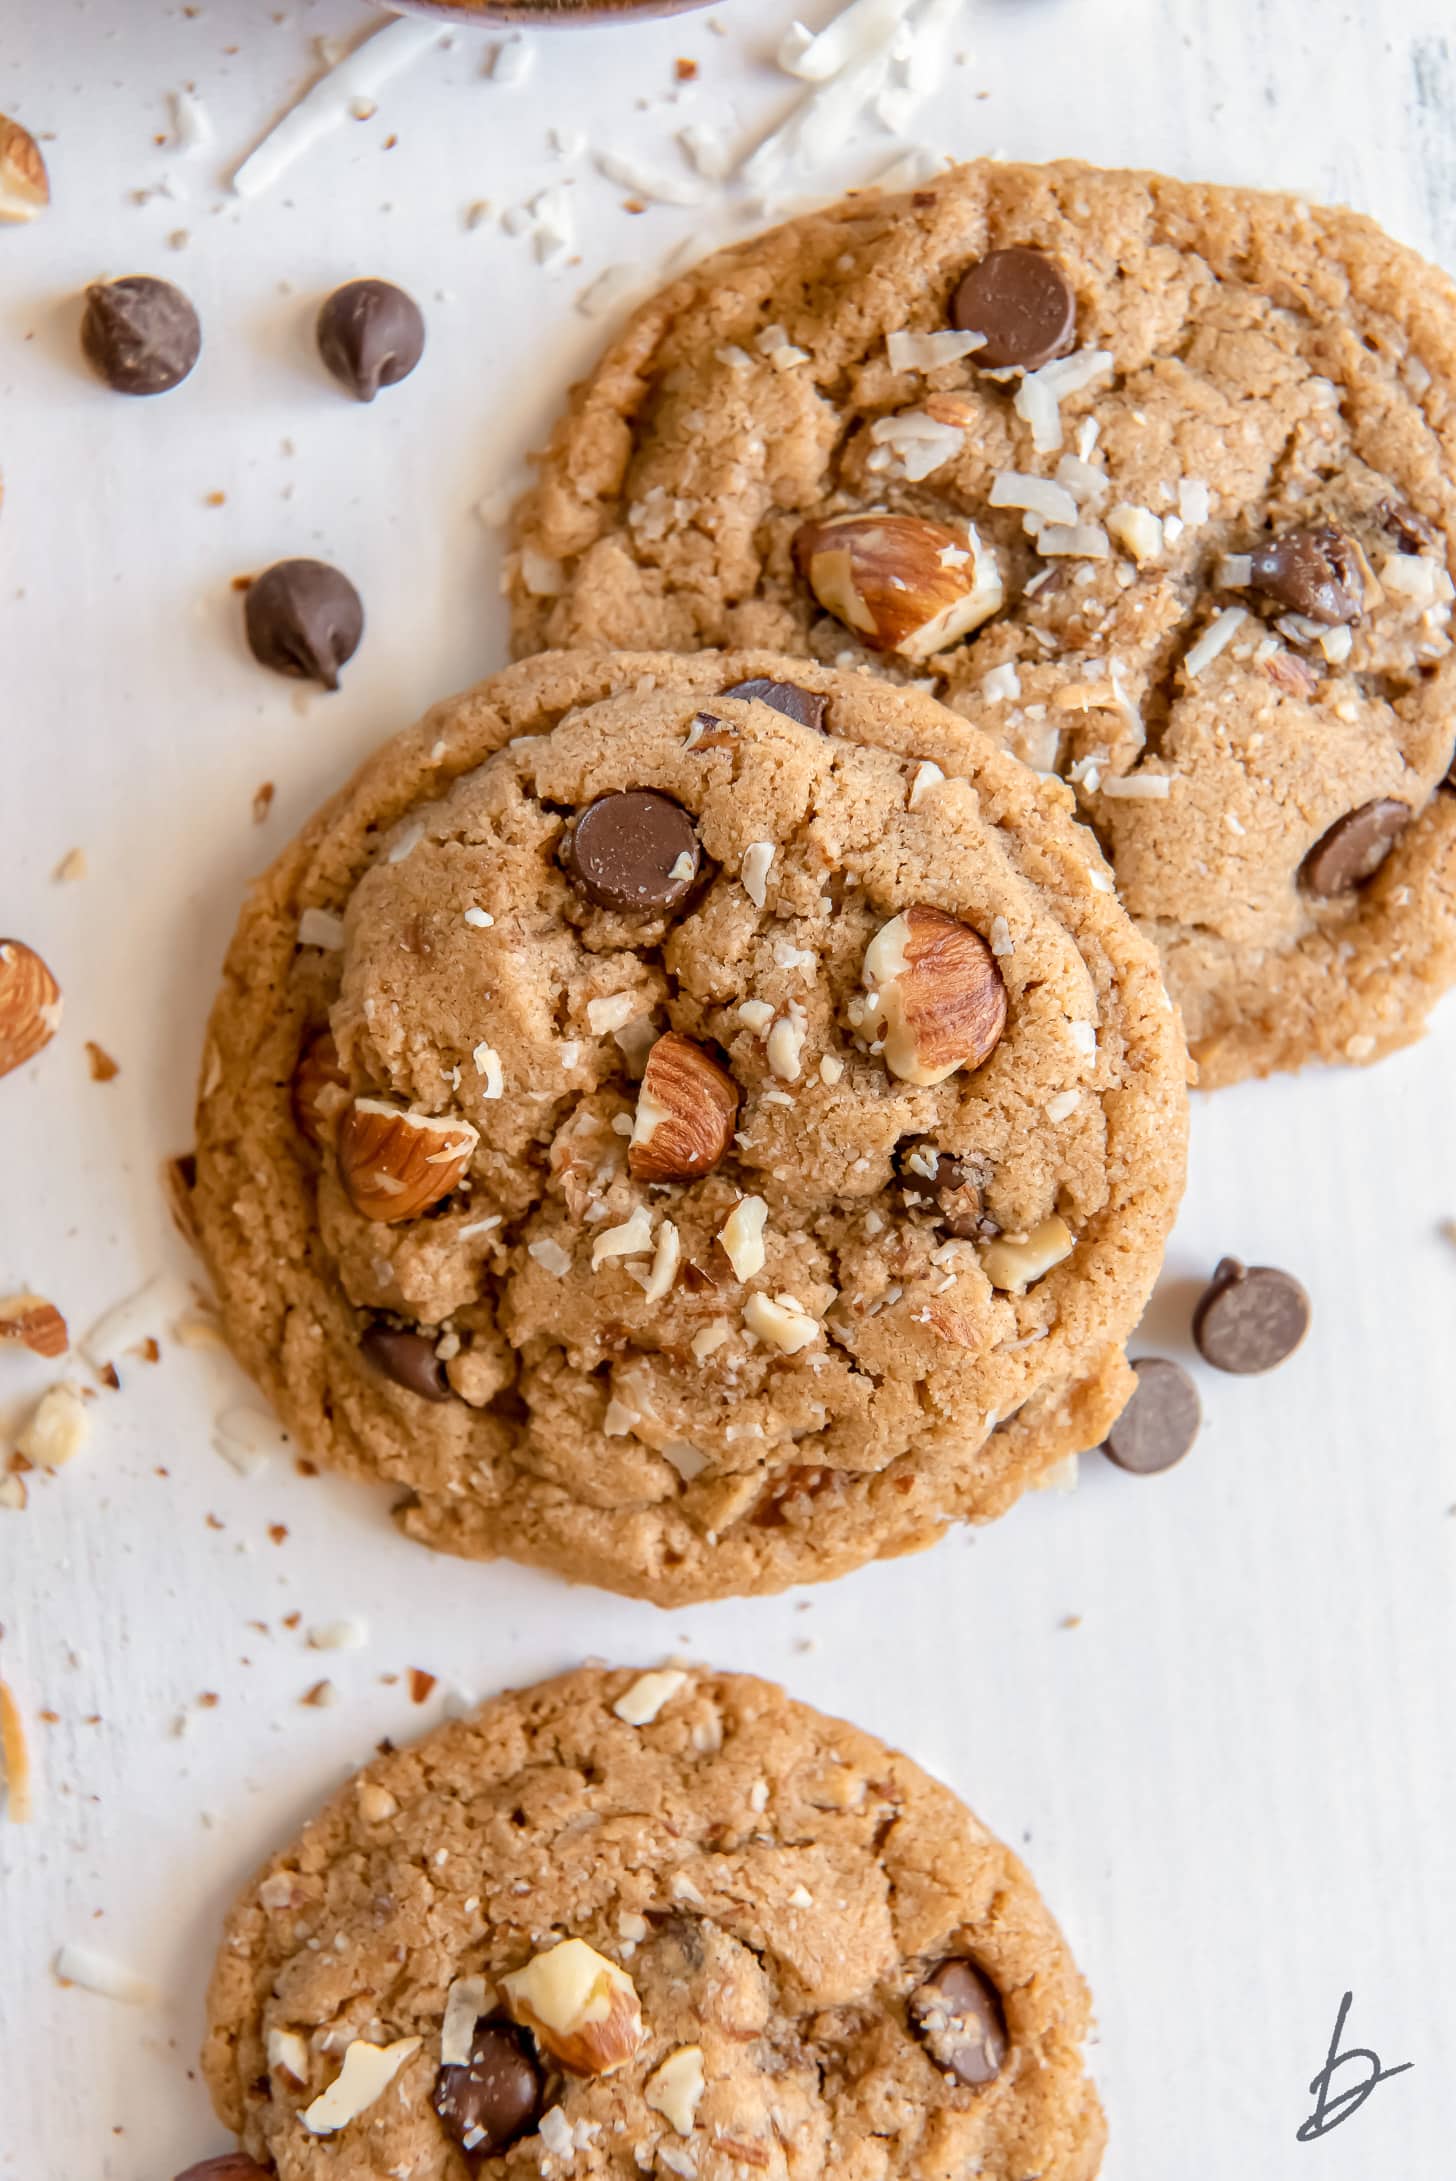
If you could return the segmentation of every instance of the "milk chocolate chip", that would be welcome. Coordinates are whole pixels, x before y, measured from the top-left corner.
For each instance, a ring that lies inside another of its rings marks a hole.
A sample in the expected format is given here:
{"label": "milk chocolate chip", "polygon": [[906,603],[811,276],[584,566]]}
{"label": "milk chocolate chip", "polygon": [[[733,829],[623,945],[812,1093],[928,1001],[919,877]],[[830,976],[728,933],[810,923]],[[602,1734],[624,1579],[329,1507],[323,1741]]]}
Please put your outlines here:
{"label": "milk chocolate chip", "polygon": [[1027,246],[1012,246],[990,252],[965,274],[952,296],[950,320],[956,330],[981,333],[986,339],[971,359],[977,366],[993,368],[1017,366],[1032,370],[1069,351],[1075,336],[1076,301],[1070,284],[1059,263],[1043,251]]}
{"label": "milk chocolate chip", "polygon": [[187,296],[169,282],[149,276],[135,275],[92,284],[87,290],[81,329],[82,349],[95,370],[113,390],[132,396],[151,396],[173,389],[189,375],[199,358],[202,336],[197,313]]}
{"label": "milk chocolate chip", "polygon": [[255,658],[270,669],[295,678],[316,680],[329,690],[337,690],[339,669],[354,655],[363,634],[364,620],[362,601],[350,580],[328,563],[302,558],[276,562],[253,581],[246,594],[244,609],[247,640]]}
{"label": "milk chocolate chip", "polygon": [[468,2065],[441,2067],[433,2096],[434,2108],[446,2129],[468,2154],[485,2157],[499,2155],[535,2126],[541,2107],[541,2074],[521,2032],[508,2022],[481,2022],[476,2029]]}
{"label": "milk chocolate chip", "polygon": [[699,849],[694,823],[686,811],[669,797],[648,789],[603,794],[583,811],[566,838],[562,858],[568,874],[596,904],[610,909],[651,911],[674,908],[689,894],[699,871]]}
{"label": "milk chocolate chip", "polygon": [[1266,1371],[1280,1364],[1298,1348],[1308,1331],[1312,1316],[1309,1296],[1297,1278],[1275,1267],[1245,1267],[1237,1258],[1225,1257],[1217,1266],[1212,1280],[1196,1307],[1193,1323],[1194,1340],[1205,1360],[1219,1370],[1244,1375]]}
{"label": "milk chocolate chip", "polygon": [[936,2065],[967,2087],[979,2087],[994,2080],[1004,2063],[1009,2045],[1000,1999],[994,1987],[976,1966],[962,1957],[942,1962],[911,1995],[909,2002],[910,2019]]}
{"label": "milk chocolate chip", "polygon": [[371,1326],[361,1338],[361,1351],[371,1363],[396,1384],[426,1400],[443,1403],[453,1398],[444,1365],[435,1352],[434,1339],[416,1330],[394,1328],[382,1323]]}
{"label": "milk chocolate chip", "polygon": [[961,1239],[984,1239],[1000,1231],[984,1210],[982,1192],[987,1173],[975,1162],[942,1152],[929,1137],[919,1136],[905,1140],[900,1147],[897,1163],[905,1201],[910,1209],[931,1209],[950,1234]]}
{"label": "milk chocolate chip", "polygon": [[763,677],[753,677],[722,692],[730,697],[761,702],[800,724],[818,731],[824,731],[828,700],[823,694],[806,690],[796,685]]}
{"label": "milk chocolate chip", "polygon": [[1188,1373],[1176,1362],[1161,1358],[1139,1358],[1133,1364],[1138,1386],[1104,1441],[1104,1452],[1118,1467],[1137,1475],[1157,1474],[1174,1466],[1190,1451],[1201,1425],[1201,1408],[1197,1391]]}
{"label": "milk chocolate chip", "polygon": [[1358,552],[1350,538],[1331,525],[1291,531],[1250,553],[1250,586],[1285,607],[1309,619],[1332,626],[1356,621],[1363,606],[1364,586]]}
{"label": "milk chocolate chip", "polygon": [[1381,798],[1364,805],[1336,821],[1308,853],[1301,868],[1301,878],[1308,891],[1320,897],[1332,897],[1356,888],[1375,875],[1413,815],[1408,805],[1395,799]]}
{"label": "milk chocolate chip", "polygon": [[418,306],[405,291],[380,279],[359,279],[342,286],[327,297],[320,310],[316,337],[323,362],[341,385],[361,402],[372,402],[380,389],[404,380],[418,365],[425,345],[425,324]]}

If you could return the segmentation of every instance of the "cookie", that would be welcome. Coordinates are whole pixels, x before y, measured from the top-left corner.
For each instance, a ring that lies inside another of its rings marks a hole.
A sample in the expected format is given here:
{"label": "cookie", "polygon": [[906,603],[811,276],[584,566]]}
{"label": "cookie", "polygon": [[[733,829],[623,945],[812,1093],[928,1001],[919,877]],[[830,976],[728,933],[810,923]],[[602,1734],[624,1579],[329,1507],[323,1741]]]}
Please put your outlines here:
{"label": "cookie", "polygon": [[368,1765],[248,1887],[229,1917],[210,1988],[204,2069],[219,2116],[280,2181],[465,2181],[472,2175],[827,2181],[833,2176],[1092,2181],[1106,2132],[1081,2056],[1089,2001],[1058,1930],[1021,1865],[946,1788],[873,1738],[743,1675],[582,1670],[500,1700]]}
{"label": "cookie", "polygon": [[1124,902],[1157,943],[1206,1085],[1320,1060],[1366,1061],[1409,1041],[1456,972],[1456,801],[1448,782],[1456,724],[1450,569],[1456,545],[1456,290],[1364,218],[1281,197],[1063,164],[1043,168],[977,163],[900,197],[860,195],[711,258],[644,305],[573,397],[519,514],[511,577],[517,646],[766,644],[927,684],[1019,757],[1069,780],[1114,865]]}
{"label": "cookie", "polygon": [[1122,1346],[1149,1293],[1183,1180],[1186,1058],[1152,950],[1127,920],[1065,785],[1039,780],[918,691],[766,655],[594,656],[528,661],[442,707],[376,756],[257,885],[236,935],[212,1026],[199,1117],[195,1210],[232,1342],[310,1455],[403,1489],[396,1517],[412,1538],[472,1557],[506,1554],[663,1602],[773,1589],[929,1543],[950,1520],[994,1517],[1071,1452],[1096,1444],[1132,1389]]}

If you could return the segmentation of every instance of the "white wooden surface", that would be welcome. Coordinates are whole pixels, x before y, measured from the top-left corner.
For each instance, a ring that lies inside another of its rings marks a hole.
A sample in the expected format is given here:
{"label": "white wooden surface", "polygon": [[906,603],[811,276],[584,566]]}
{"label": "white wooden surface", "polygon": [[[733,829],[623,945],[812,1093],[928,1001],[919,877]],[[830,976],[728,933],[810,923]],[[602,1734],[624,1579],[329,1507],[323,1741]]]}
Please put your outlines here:
{"label": "white wooden surface", "polygon": [[[220,1359],[175,1345],[97,1405],[91,1451],[0,1523],[0,1668],[24,1700],[42,1773],[36,1824],[0,1827],[0,2174],[4,2181],[159,2181],[221,2142],[193,2067],[217,1917],[247,1872],[373,1745],[433,1721],[451,1687],[485,1693],[594,1652],[647,1661],[675,1649],[766,1672],[906,1743],[1027,1851],[1095,1986],[1114,2147],[1107,2170],[1125,2181],[1448,2176],[1456,2114],[1456,1856],[1453,1852],[1456,1439],[1449,1386],[1456,1268],[1452,1002],[1425,1046],[1374,1071],[1278,1083],[1199,1101],[1192,1186],[1146,1345],[1181,1354],[1190,1286],[1226,1248],[1302,1272],[1316,1296],[1316,1331],[1298,1359],[1262,1384],[1201,1377],[1208,1427],[1182,1471],[1140,1484],[1088,1457],[1080,1492],[1027,1505],[993,1532],[796,1597],[667,1615],[516,1570],[433,1562],[397,1540],[369,1494],[273,1465],[245,1481],[211,1450],[212,1417],[241,1388]],[[728,0],[711,16],[554,38],[516,91],[482,80],[479,36],[437,50],[262,199],[240,206],[221,179],[313,69],[315,33],[358,34],[354,1],[7,0],[0,32],[0,107],[52,134],[53,213],[0,244],[0,927],[40,946],[66,988],[66,1031],[35,1067],[0,1085],[0,1289],[26,1281],[59,1298],[77,1329],[161,1270],[187,1278],[153,1179],[160,1154],[185,1145],[200,1022],[242,884],[366,748],[503,655],[494,538],[475,517],[601,337],[570,301],[599,266],[737,230],[732,214],[619,210],[620,191],[547,155],[550,124],[667,160],[673,58],[702,61],[693,115],[761,128],[792,91],[766,64],[795,0]],[[971,0],[964,49],[915,138],[962,153],[1074,154],[1347,197],[1456,265],[1456,40],[1447,0],[1317,7],[1291,0]],[[301,697],[246,659],[229,577],[292,551],[336,557],[361,585],[370,629],[339,697]],[[202,308],[209,346],[191,385],[152,404],[109,397],[79,363],[76,290],[93,275],[137,269],[180,278]],[[310,311],[338,280],[375,271],[401,279],[428,311],[431,347],[415,380],[367,411],[341,399],[310,355]],[[1294,2141],[1345,1988],[1353,2040],[1415,2065],[1319,2145]],[[494,224],[465,228],[469,202],[515,203],[574,171],[582,264],[548,275]],[[157,2002],[132,2009],[54,1983],[50,1960],[65,1940],[90,1942],[153,1981]],[[217,138],[191,155],[155,146],[179,85],[196,84]],[[296,1610],[307,1625],[363,1614],[368,1649],[321,1658],[279,1623]],[[50,1374],[0,1355],[0,1431]],[[872,173],[895,147],[869,132],[829,181]],[[423,1708],[380,1678],[415,1664],[441,1677]],[[88,1081],[83,1038],[121,1060],[114,1084]],[[79,843],[91,875],[58,887],[50,870]],[[278,784],[271,819],[255,831],[249,802],[263,779]],[[297,1701],[326,1672],[341,1690],[331,1711]]]}

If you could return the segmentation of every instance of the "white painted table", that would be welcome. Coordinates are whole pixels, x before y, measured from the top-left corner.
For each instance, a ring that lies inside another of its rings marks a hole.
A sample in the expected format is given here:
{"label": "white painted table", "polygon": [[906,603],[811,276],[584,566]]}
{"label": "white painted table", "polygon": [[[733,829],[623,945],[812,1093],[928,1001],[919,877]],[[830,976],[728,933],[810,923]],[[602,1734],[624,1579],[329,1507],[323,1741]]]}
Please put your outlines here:
{"label": "white painted table", "polygon": [[[1381,1067],[1200,1099],[1192,1186],[1145,1345],[1184,1355],[1189,1286],[1226,1248],[1302,1272],[1316,1296],[1316,1331],[1299,1358],[1262,1384],[1201,1376],[1208,1426],[1182,1471],[1141,1484],[1088,1457],[1077,1495],[1039,1499],[990,1532],[798,1597],[666,1615],[522,1571],[432,1561],[395,1539],[380,1499],[277,1463],[245,1480],[212,1451],[212,1417],[243,1390],[221,1358],[175,1344],[97,1405],[91,1451],[0,1523],[0,1668],[25,1703],[41,1769],[37,1822],[0,1828],[0,2175],[7,2181],[161,2181],[221,2142],[193,2067],[217,1917],[249,1869],[386,1733],[403,1738],[438,1717],[447,1690],[493,1691],[593,1652],[647,1662],[675,1648],[763,1672],[906,1743],[1027,1852],[1097,1991],[1103,2080],[1121,2181],[1448,2176],[1456,2117],[1456,1727],[1449,1689],[1456,1630],[1456,1438],[1449,1385],[1456,1254],[1438,1224],[1456,1211],[1456,1002],[1423,1047]],[[761,130],[793,91],[767,64],[795,0],[726,0],[713,15],[543,40],[532,77],[513,90],[482,80],[479,35],[431,53],[260,199],[240,205],[222,179],[315,68],[314,35],[356,36],[366,18],[351,0],[8,0],[0,43],[0,105],[45,133],[57,202],[47,219],[0,237],[0,927],[35,942],[63,980],[67,1027],[36,1067],[0,1085],[0,1290],[26,1281],[59,1298],[77,1329],[160,1271],[188,1278],[153,1177],[161,1154],[185,1146],[201,1020],[243,882],[370,745],[503,657],[498,545],[473,506],[510,476],[602,334],[571,303],[599,267],[737,231],[739,214],[656,208],[634,219],[585,157],[552,158],[549,125],[666,162],[683,118]],[[1456,264],[1456,41],[1447,0],[1311,8],[1295,0],[981,0],[915,140],[963,153],[1075,154],[1349,198]],[[300,696],[244,655],[231,576],[297,551],[338,559],[363,590],[370,628],[340,696]],[[76,291],[91,276],[137,269],[178,277],[205,317],[205,363],[186,390],[150,404],[109,397],[78,360]],[[318,295],[363,272],[397,277],[427,309],[431,347],[415,380],[368,411],[342,400],[310,353]],[[1320,2144],[1295,2143],[1344,1990],[1354,1989],[1350,2037],[1411,2068]],[[572,174],[581,263],[548,272],[471,202],[505,208]],[[156,2003],[132,2009],[53,1982],[53,1953],[68,1939],[98,1946],[156,1986]],[[296,1611],[307,1625],[364,1615],[368,1649],[322,1658],[279,1624]],[[184,82],[199,93],[216,138],[189,154],[155,145]],[[0,1355],[0,1428],[51,1374]],[[871,132],[827,180],[871,174],[895,149]],[[380,1677],[416,1664],[441,1677],[425,1707]],[[663,107],[680,53],[703,65],[690,106]],[[84,1038],[121,1061],[111,1085],[88,1080]],[[50,871],[79,844],[90,876],[59,886]],[[333,1710],[297,1701],[324,1672],[340,1686]],[[264,779],[278,789],[265,827],[249,811]]]}

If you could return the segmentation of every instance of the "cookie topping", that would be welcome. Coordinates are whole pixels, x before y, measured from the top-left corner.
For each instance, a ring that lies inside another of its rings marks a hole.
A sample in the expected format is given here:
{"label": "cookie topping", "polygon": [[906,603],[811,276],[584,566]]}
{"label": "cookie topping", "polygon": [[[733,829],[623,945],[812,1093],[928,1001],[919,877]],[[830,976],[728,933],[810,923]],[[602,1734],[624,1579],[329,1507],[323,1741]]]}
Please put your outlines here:
{"label": "cookie topping", "polygon": [[698,875],[700,854],[694,822],[681,806],[665,795],[648,789],[603,794],[583,811],[566,837],[562,858],[568,874],[597,905],[610,909],[650,911],[676,908],[688,895]]}
{"label": "cookie topping", "polygon": [[1296,1350],[1307,1333],[1312,1316],[1309,1296],[1297,1278],[1277,1268],[1261,1266],[1249,1268],[1233,1257],[1220,1260],[1212,1280],[1195,1309],[1193,1335],[1202,1357],[1217,1369],[1238,1374],[1260,1373],[1278,1365]]}
{"label": "cookie topping", "polygon": [[330,2087],[297,2115],[303,2127],[316,2136],[338,2132],[371,2107],[393,2080],[401,2067],[420,2049],[421,2037],[410,2036],[381,2047],[357,2038],[346,2049],[341,2070]]}
{"label": "cookie topping", "polygon": [[1413,816],[1409,805],[1394,799],[1382,798],[1371,801],[1338,820],[1308,853],[1301,868],[1301,880],[1309,892],[1321,897],[1332,897],[1359,887],[1376,873]]}
{"label": "cookie topping", "polygon": [[575,2075],[600,2076],[615,2072],[635,2055],[645,2036],[635,1985],[627,1974],[580,1939],[567,1939],[534,1958],[526,1967],[500,1980],[514,2019],[530,2028],[543,2051]]}
{"label": "cookie topping", "polygon": [[34,139],[21,124],[0,113],[0,223],[27,223],[39,215],[50,202],[49,182],[43,157]]}
{"label": "cookie topping", "polygon": [[467,2064],[441,2066],[433,2094],[434,2108],[447,2131],[468,2154],[485,2157],[498,2155],[536,2127],[542,2104],[542,2075],[521,2031],[506,2021],[485,2021],[476,2026]]}
{"label": "cookie topping", "polygon": [[976,355],[977,366],[992,368],[1019,366],[1032,371],[1070,350],[1075,336],[1076,302],[1069,280],[1054,257],[1028,246],[1013,246],[991,252],[964,275],[951,300],[950,319],[956,330],[982,333],[985,344]]}
{"label": "cookie topping", "polygon": [[1064,1220],[1054,1213],[1027,1234],[1019,1237],[1005,1236],[991,1241],[981,1252],[982,1268],[995,1289],[1005,1292],[1021,1292],[1069,1256],[1075,1246],[1075,1238]]}
{"label": "cookie topping", "polygon": [[339,1173],[357,1210],[366,1218],[392,1223],[414,1218],[448,1195],[464,1176],[480,1137],[472,1124],[402,1108],[380,1099],[355,1098],[340,1122],[338,1140]]}
{"label": "cookie topping", "polygon": [[639,1093],[628,1153],[628,1168],[635,1179],[653,1182],[681,1182],[711,1172],[731,1147],[738,1106],[738,1089],[731,1076],[702,1046],[674,1031],[657,1039],[649,1053]]}
{"label": "cookie topping", "polygon": [[292,1081],[290,1102],[294,1123],[305,1139],[319,1149],[332,1140],[340,1114],[348,1103],[348,1084],[332,1034],[325,1029],[312,1037],[302,1050]]}
{"label": "cookie topping", "polygon": [[792,541],[796,564],[820,605],[877,650],[891,651],[914,661],[927,659],[966,636],[998,611],[1005,597],[996,555],[968,524],[961,533],[919,517],[884,513],[836,516],[804,523]]}
{"label": "cookie topping", "polygon": [[909,1997],[909,2017],[935,2064],[967,2088],[980,2087],[996,2079],[1006,2059],[1009,2045],[1001,2003],[994,1986],[969,1960],[957,1957],[941,1963]]}
{"label": "cookie topping", "polygon": [[980,1238],[996,1230],[984,1212],[982,1194],[984,1174],[973,1162],[941,1152],[929,1137],[913,1137],[901,1145],[898,1161],[905,1202],[910,1209],[931,1209],[953,1237],[964,1239]]}
{"label": "cookie topping", "polygon": [[59,985],[40,956],[24,942],[14,939],[0,939],[0,1077],[25,1064],[49,1043],[61,1021],[62,999]]}
{"label": "cookie topping", "polygon": [[248,646],[261,665],[293,678],[316,680],[329,690],[337,690],[339,670],[357,650],[364,628],[363,604],[353,584],[336,568],[314,559],[300,558],[275,563],[253,581],[245,596],[244,617]]}
{"label": "cookie topping", "polygon": [[646,2105],[666,2118],[678,2136],[689,2137],[693,2133],[696,2111],[706,2087],[703,2051],[699,2045],[683,2046],[669,2055],[646,2081],[643,2092]]}
{"label": "cookie topping", "polygon": [[442,1402],[453,1398],[444,1365],[436,1353],[434,1338],[418,1331],[376,1324],[363,1333],[360,1346],[367,1359],[399,1386],[427,1400]]}
{"label": "cookie topping", "polygon": [[640,1675],[612,1706],[613,1714],[624,1723],[636,1727],[648,1725],[655,1721],[664,1707],[687,1683],[688,1675],[682,1669],[664,1668]]}
{"label": "cookie topping", "polygon": [[1330,525],[1291,531],[1249,554],[1249,586],[1296,613],[1331,627],[1357,620],[1364,602],[1364,583],[1358,551],[1350,537]]}
{"label": "cookie topping", "polygon": [[1193,1444],[1201,1424],[1201,1409],[1197,1391],[1189,1374],[1176,1362],[1161,1358],[1139,1358],[1133,1364],[1138,1386],[1106,1437],[1104,1451],[1117,1466],[1133,1474],[1154,1474],[1169,1469],[1184,1458]]}
{"label": "cookie topping", "polygon": [[941,1082],[958,1069],[980,1067],[998,1044],[1007,1022],[1007,992],[994,955],[981,935],[935,907],[917,903],[882,927],[866,951],[863,978],[873,997],[864,1028],[881,1026],[886,1066],[904,1081],[927,1086]]}
{"label": "cookie topping", "polygon": [[398,384],[414,370],[424,350],[425,330],[422,314],[411,297],[395,285],[378,279],[360,279],[344,285],[328,296],[320,309],[316,337],[322,359],[334,378],[361,402],[372,402],[380,388]]}
{"label": "cookie topping", "polygon": [[170,282],[139,274],[89,286],[81,327],[82,349],[95,370],[113,390],[132,396],[151,396],[173,389],[192,372],[201,351],[201,330],[196,311],[187,297]]}
{"label": "cookie topping", "polygon": [[754,677],[737,684],[722,693],[727,697],[758,701],[811,729],[825,731],[828,698],[821,693],[808,691],[796,685],[763,677]]}

